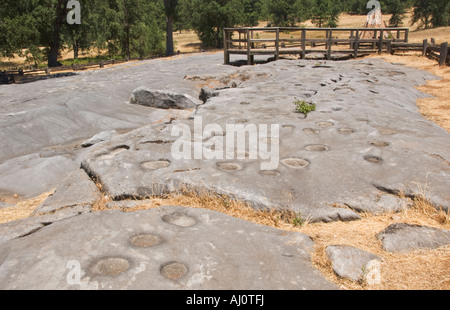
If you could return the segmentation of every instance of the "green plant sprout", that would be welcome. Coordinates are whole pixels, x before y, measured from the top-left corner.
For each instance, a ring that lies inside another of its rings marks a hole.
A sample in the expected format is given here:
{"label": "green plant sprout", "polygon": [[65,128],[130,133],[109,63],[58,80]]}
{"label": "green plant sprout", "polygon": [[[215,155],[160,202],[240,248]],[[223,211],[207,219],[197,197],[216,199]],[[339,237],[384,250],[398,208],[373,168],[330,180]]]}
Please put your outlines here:
{"label": "green plant sprout", "polygon": [[301,113],[305,115],[306,116],[310,113],[316,110],[316,106],[315,104],[307,103],[307,102],[303,100],[299,100],[296,98],[295,97],[296,101],[294,101],[295,106],[295,110],[297,113]]}

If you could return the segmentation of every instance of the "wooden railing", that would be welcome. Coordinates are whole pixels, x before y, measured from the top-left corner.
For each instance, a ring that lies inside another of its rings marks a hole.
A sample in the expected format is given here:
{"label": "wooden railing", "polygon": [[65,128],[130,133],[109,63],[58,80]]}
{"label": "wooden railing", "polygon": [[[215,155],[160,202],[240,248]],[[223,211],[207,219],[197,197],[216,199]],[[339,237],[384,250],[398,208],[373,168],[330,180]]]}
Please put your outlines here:
{"label": "wooden railing", "polygon": [[7,70],[0,71],[0,84],[5,84],[18,83],[16,84],[26,83],[42,79],[45,79],[52,75],[57,74],[63,75],[72,72],[77,71],[81,71],[91,69],[102,68],[107,65],[117,64],[126,62],[128,60],[120,60],[110,59],[112,60],[101,61],[93,63],[83,64],[76,64],[69,66],[62,66],[50,68],[49,67],[39,68],[26,67],[16,68],[11,68]]}
{"label": "wooden railing", "polygon": [[291,27],[269,28],[251,28],[228,28],[224,29],[224,64],[230,64],[230,55],[234,54],[241,55],[247,55],[247,64],[254,64],[254,55],[273,55],[276,61],[281,55],[290,54],[295,54],[300,55],[303,60],[308,53],[321,53],[325,54],[327,59],[332,59],[332,53],[346,53],[351,55],[355,58],[361,55],[376,53],[388,52],[395,43],[408,43],[409,28],[303,28]]}

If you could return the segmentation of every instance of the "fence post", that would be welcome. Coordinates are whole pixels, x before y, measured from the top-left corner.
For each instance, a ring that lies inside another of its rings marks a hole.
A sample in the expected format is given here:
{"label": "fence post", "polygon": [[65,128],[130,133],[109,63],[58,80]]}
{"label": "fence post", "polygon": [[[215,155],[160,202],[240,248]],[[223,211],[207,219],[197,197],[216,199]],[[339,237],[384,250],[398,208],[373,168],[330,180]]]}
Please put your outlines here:
{"label": "fence post", "polygon": [[302,44],[301,42],[302,46],[302,53],[301,58],[304,59],[305,59],[306,55],[306,29],[303,29],[302,32],[302,39],[301,37]]}
{"label": "fence post", "polygon": [[359,30],[356,30],[356,32],[354,44],[354,58],[356,59],[358,54],[359,42]]}
{"label": "fence post", "polygon": [[435,43],[435,38],[431,38],[431,43],[434,47]]}
{"label": "fence post", "polygon": [[227,65],[228,65],[230,61],[230,57],[228,51],[228,35],[227,30],[225,30],[223,31],[224,37],[224,64]]}
{"label": "fence post", "polygon": [[388,54],[392,54],[392,40],[388,40],[387,43],[387,52]]}
{"label": "fence post", "polygon": [[409,37],[409,29],[406,29],[405,34],[405,43],[408,43]]}
{"label": "fence post", "polygon": [[280,55],[279,51],[280,45],[280,35],[279,28],[277,28],[276,33],[276,51],[275,60],[279,60],[279,55]]}
{"label": "fence post", "polygon": [[[349,39],[353,39],[354,37],[354,30],[352,30],[350,31],[350,35]],[[348,48],[353,49],[354,48],[352,43],[350,40],[350,47]]]}
{"label": "fence post", "polygon": [[428,47],[428,41],[429,40],[425,39],[423,41],[423,47],[422,56],[426,56]]}
{"label": "fence post", "polygon": [[332,30],[330,29],[331,30],[327,30],[328,37],[328,41],[327,45],[328,43],[327,49],[328,47],[327,54],[327,59],[330,60],[331,60],[332,41]]}
{"label": "fence post", "polygon": [[440,66],[444,66],[446,63],[447,56],[448,52],[448,42],[446,42],[441,44],[440,55],[439,64]]}
{"label": "fence post", "polygon": [[252,61],[250,53],[251,48],[250,35],[250,31],[248,28],[246,31],[247,47],[247,65],[252,65]]}
{"label": "fence post", "polygon": [[384,38],[383,28],[382,30],[381,28],[380,33],[379,43],[378,50],[378,54],[382,54],[382,49]]}

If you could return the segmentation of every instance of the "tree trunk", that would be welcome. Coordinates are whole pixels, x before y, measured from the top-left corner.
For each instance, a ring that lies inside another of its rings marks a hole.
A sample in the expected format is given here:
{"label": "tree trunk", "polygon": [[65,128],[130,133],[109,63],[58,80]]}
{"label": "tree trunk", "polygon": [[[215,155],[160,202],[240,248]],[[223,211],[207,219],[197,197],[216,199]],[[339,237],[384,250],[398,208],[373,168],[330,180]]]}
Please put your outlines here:
{"label": "tree trunk", "polygon": [[73,43],[74,59],[78,59],[79,55],[79,44],[78,40],[75,39],[74,43]]}
{"label": "tree trunk", "polygon": [[65,4],[63,0],[58,0],[56,8],[56,18],[54,22],[54,28],[52,41],[49,47],[50,47],[48,55],[48,67],[54,67],[59,66],[58,58],[60,46],[60,40],[61,42],[60,35],[61,29],[64,18],[64,4]]}
{"label": "tree trunk", "polygon": [[167,22],[166,33],[166,56],[170,56],[174,55],[174,51],[173,32],[173,17],[174,16],[170,15],[166,17]]}

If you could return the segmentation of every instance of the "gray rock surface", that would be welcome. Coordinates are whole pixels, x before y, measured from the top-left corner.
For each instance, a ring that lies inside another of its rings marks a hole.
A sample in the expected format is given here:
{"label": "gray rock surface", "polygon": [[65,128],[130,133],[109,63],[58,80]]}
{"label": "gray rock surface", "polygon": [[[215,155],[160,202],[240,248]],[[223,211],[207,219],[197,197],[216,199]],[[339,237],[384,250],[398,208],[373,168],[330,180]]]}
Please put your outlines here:
{"label": "gray rock surface", "polygon": [[371,261],[376,260],[380,260],[382,259],[378,256],[368,252],[351,246],[341,245],[335,245],[333,246],[328,246],[326,249],[326,253],[331,262],[333,270],[339,277],[346,278],[350,279],[354,281],[359,281],[363,280],[367,266]]}
{"label": "gray rock surface", "polygon": [[34,154],[22,156],[0,163],[0,195],[4,195],[10,197],[17,193],[22,198],[32,198],[54,190],[65,176],[72,171],[79,168],[79,164],[64,156],[58,155],[50,157],[46,157],[41,154]]}
{"label": "gray rock surface", "polygon": [[178,94],[173,92],[152,90],[144,87],[139,87],[133,91],[130,101],[131,104],[135,104],[145,106],[161,109],[191,109],[196,108],[199,103],[196,99],[184,94]]}
{"label": "gray rock surface", "polygon": [[95,184],[83,170],[78,169],[68,175],[61,183],[52,195],[47,198],[33,213],[35,215],[41,215],[54,212],[61,209],[70,207],[81,206],[88,207],[96,202],[100,197],[100,192]]}
{"label": "gray rock surface", "polygon": [[382,243],[383,249],[390,252],[408,252],[420,249],[434,249],[443,246],[450,245],[450,231],[431,227],[400,223],[396,223],[389,226],[377,235],[377,237]]}
{"label": "gray rock surface", "polygon": [[[282,60],[272,63],[239,69],[232,75],[241,81],[239,87],[218,90],[219,96],[209,98],[206,104],[199,106],[193,119],[176,120],[170,123],[150,125],[117,137],[98,148],[93,148],[81,165],[90,174],[98,177],[107,193],[116,199],[131,198],[143,199],[153,194],[165,194],[186,186],[205,189],[251,202],[256,207],[291,209],[312,221],[353,220],[361,218],[357,213],[346,208],[332,208],[336,203],[351,206],[355,211],[375,212],[398,211],[405,207],[405,202],[387,193],[403,192],[408,195],[423,195],[422,184],[428,184],[430,200],[446,207],[450,201],[448,186],[450,178],[449,166],[433,153],[445,159],[450,137],[444,130],[424,119],[417,111],[416,99],[426,97],[414,87],[433,77],[424,72],[375,60],[328,62],[321,64],[315,62]],[[243,151],[234,146],[234,151],[225,151],[228,125],[257,126],[259,143],[268,141],[279,146],[278,167],[273,171],[266,171],[261,165],[268,162],[259,156],[255,159],[249,157],[249,135],[245,136],[247,148]],[[190,147],[200,149],[203,155],[200,159],[174,158],[172,150],[184,142],[190,143]],[[293,111],[295,98],[317,104],[316,111],[303,118]],[[230,82],[220,73],[215,78],[209,73],[184,79],[220,86]],[[271,138],[270,127],[266,133],[258,126],[279,124],[279,137]],[[185,138],[179,131],[181,127],[190,130],[191,135]],[[206,154],[214,148],[212,159],[206,159]],[[212,124],[220,129],[206,129]],[[428,135],[433,138],[419,139]]]}
{"label": "gray rock surface", "polygon": [[111,130],[113,131],[108,131],[102,132],[89,139],[85,141],[80,145],[83,147],[89,147],[95,144],[105,141],[109,141],[113,136],[117,134],[117,131],[115,130]]}
{"label": "gray rock surface", "polygon": [[387,194],[383,194],[371,198],[373,199],[365,199],[355,200],[347,199],[345,203],[347,205],[352,209],[358,212],[366,212],[374,214],[394,212],[399,212],[405,210],[410,206],[411,202],[406,199],[401,198],[393,195]]}
{"label": "gray rock surface", "polygon": [[[161,207],[156,209],[131,213],[123,213],[119,211],[109,211],[85,214],[53,223],[26,236],[5,242],[0,245],[0,289],[196,289],[253,290],[276,289],[335,289],[336,287],[325,280],[309,261],[313,243],[309,237],[300,233],[282,231],[250,223],[211,211],[179,207]],[[69,268],[74,261],[80,266],[80,282],[76,285],[71,282],[74,269]]]}
{"label": "gray rock surface", "polygon": [[62,220],[66,219],[86,213],[90,212],[89,206],[80,205],[74,207],[61,210],[52,214],[48,214],[41,216],[35,216],[24,219],[6,223],[0,224],[0,243],[10,240],[23,237],[33,233],[40,229],[53,223]]}

